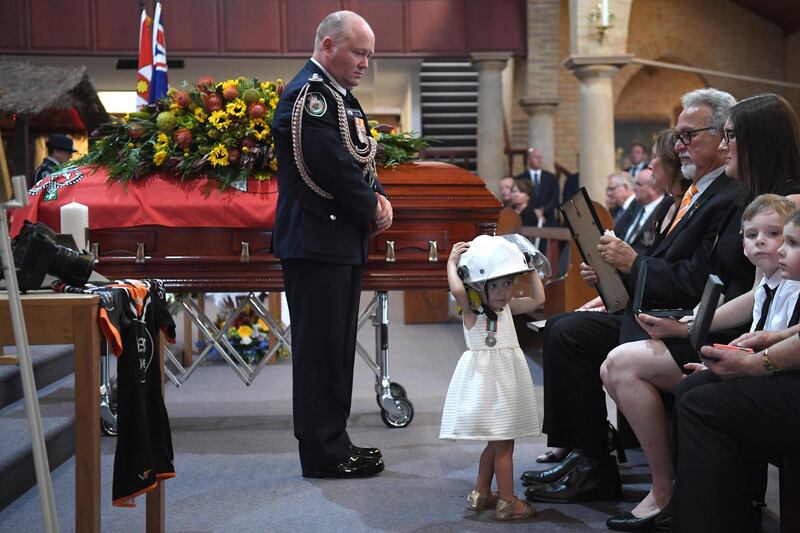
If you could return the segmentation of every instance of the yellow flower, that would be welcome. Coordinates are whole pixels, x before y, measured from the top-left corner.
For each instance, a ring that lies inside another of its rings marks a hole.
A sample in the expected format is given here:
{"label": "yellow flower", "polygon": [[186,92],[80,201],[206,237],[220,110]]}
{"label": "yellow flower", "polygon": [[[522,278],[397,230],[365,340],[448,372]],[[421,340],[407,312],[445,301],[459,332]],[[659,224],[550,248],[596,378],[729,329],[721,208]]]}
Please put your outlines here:
{"label": "yellow flower", "polygon": [[209,160],[213,166],[229,166],[228,154],[227,150],[223,144],[218,144],[208,153]]}
{"label": "yellow flower", "polygon": [[213,112],[208,120],[215,127],[220,130],[226,130],[230,124],[230,119],[226,112],[219,110]]}
{"label": "yellow flower", "polygon": [[253,131],[255,136],[257,140],[264,140],[270,132],[270,127],[264,120],[259,118],[251,120],[249,124],[249,128]]}
{"label": "yellow flower", "polygon": [[276,95],[275,97],[271,98],[269,103],[272,108],[274,108],[277,106],[279,99]]}
{"label": "yellow flower", "polygon": [[156,151],[162,151],[166,149],[170,144],[170,140],[169,136],[162,132],[160,132],[157,137],[157,139],[154,147]]}
{"label": "yellow flower", "polygon": [[261,82],[260,84],[260,88],[264,91],[269,91],[272,85],[270,82]]}
{"label": "yellow flower", "polygon": [[171,103],[169,109],[174,112],[178,110],[179,108],[178,104],[174,103]]}
{"label": "yellow flower", "polygon": [[230,79],[232,80],[223,81],[221,85],[223,90],[223,91],[229,87],[234,86],[238,87],[238,82],[235,80]]}
{"label": "yellow flower", "polygon": [[263,319],[258,319],[257,324],[260,330],[264,332],[269,332],[269,328],[265,322],[264,323]]}
{"label": "yellow flower", "polygon": [[237,330],[238,335],[241,337],[248,337],[252,336],[253,332],[253,330],[250,326],[246,325],[241,325]]}
{"label": "yellow flower", "polygon": [[376,128],[371,128],[370,132],[373,138],[377,140],[378,139],[380,134],[379,133]]}
{"label": "yellow flower", "polygon": [[277,172],[278,164],[277,165],[277,160],[273,158],[269,163],[269,166],[272,171]]}
{"label": "yellow flower", "polygon": [[198,107],[194,110],[194,115],[198,122],[203,123],[207,119],[207,115],[202,108]]}
{"label": "yellow flower", "polygon": [[247,108],[244,102],[241,99],[237,98],[226,105],[226,109],[227,113],[231,115],[237,117],[243,117]]}
{"label": "yellow flower", "polygon": [[164,163],[167,158],[167,152],[161,150],[154,153],[153,161],[156,166],[160,166]]}

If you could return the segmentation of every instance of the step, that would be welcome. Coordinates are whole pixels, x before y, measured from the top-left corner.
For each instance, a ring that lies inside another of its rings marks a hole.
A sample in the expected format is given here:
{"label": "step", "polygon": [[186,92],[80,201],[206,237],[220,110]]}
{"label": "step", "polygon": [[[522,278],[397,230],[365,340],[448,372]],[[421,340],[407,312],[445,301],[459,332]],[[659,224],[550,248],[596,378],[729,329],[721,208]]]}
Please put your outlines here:
{"label": "step", "polygon": [[451,81],[420,81],[420,90],[423,92],[427,91],[450,90],[460,89],[469,90],[477,90],[478,86],[478,81],[464,81],[455,83]]}
{"label": "step", "polygon": [[422,104],[434,102],[452,102],[477,103],[478,97],[478,92],[468,92],[435,92],[421,93],[420,97]]}
{"label": "step", "polygon": [[[52,345],[50,346],[31,346],[31,356],[35,380],[37,388],[41,388],[67,375],[71,374],[74,370],[73,345]],[[0,409],[24,397],[18,365],[0,365]],[[16,353],[16,346],[7,347],[3,348],[6,354]]]}
{"label": "step", "polygon": [[[0,409],[0,511],[37,484],[27,416],[23,399]],[[39,389],[39,402],[50,470],[52,470],[74,455],[75,427],[74,398],[74,376],[70,375]]]}

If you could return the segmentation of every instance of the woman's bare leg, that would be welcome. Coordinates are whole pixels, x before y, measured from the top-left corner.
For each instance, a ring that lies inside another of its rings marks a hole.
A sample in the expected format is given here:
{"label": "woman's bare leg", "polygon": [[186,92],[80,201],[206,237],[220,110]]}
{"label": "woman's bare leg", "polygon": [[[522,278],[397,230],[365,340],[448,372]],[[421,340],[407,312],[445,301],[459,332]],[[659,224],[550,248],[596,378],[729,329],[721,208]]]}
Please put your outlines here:
{"label": "woman's bare leg", "polygon": [[612,351],[601,367],[601,377],[608,392],[625,415],[641,444],[650,466],[652,477],[652,489],[632,512],[635,517],[647,517],[657,513],[667,505],[671,499],[675,474],[669,435],[669,424],[659,392],[674,392],[683,375],[663,342],[654,339],[623,344]]}

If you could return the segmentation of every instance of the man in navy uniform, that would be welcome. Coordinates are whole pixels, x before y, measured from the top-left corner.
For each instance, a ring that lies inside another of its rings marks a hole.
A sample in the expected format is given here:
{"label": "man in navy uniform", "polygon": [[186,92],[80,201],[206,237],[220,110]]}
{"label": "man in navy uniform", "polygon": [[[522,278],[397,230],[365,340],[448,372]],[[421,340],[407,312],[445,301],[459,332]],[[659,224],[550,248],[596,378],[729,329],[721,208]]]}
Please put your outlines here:
{"label": "man in navy uniform", "polygon": [[354,12],[340,11],[326,16],[317,29],[313,56],[285,88],[272,121],[278,164],[279,194],[273,240],[273,252],[281,261],[292,329],[294,431],[298,442],[303,477],[362,477],[378,474],[384,467],[379,449],[353,446],[346,429],[350,409],[362,266],[366,263],[368,239],[392,225],[392,208],[377,180],[374,159],[377,145],[369,132],[366,115],[350,90],[360,83],[374,50],[374,34],[367,22]]}
{"label": "man in navy uniform", "polygon": [[38,182],[42,179],[48,176],[61,164],[69,160],[74,152],[72,139],[65,135],[61,134],[51,134],[46,143],[48,154],[36,171],[33,182],[30,186]]}

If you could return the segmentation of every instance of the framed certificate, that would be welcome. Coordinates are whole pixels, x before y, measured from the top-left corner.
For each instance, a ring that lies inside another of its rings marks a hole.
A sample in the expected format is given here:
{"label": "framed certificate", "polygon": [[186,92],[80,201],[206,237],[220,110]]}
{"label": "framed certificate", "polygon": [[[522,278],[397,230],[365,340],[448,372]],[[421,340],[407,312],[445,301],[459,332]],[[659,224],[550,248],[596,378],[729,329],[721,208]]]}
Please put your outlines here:
{"label": "framed certificate", "polygon": [[581,187],[578,192],[560,206],[560,210],[568,224],[571,233],[581,254],[584,263],[588,264],[596,271],[598,278],[596,288],[608,312],[615,312],[623,309],[628,305],[629,295],[618,271],[612,266],[603,261],[597,249],[599,238],[604,234],[604,229],[593,207],[585,188]]}

